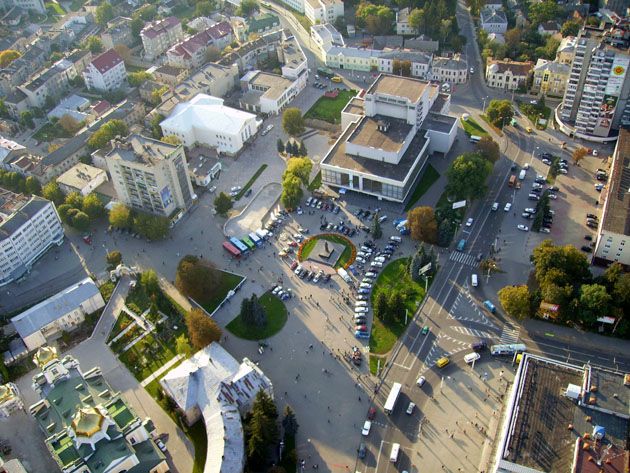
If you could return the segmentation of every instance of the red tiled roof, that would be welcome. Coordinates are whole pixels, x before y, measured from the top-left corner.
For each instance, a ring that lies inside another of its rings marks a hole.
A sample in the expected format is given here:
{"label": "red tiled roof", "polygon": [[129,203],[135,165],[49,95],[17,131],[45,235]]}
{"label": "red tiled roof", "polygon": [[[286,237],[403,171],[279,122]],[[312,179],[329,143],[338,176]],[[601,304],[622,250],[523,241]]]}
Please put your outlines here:
{"label": "red tiled roof", "polygon": [[102,74],[108,71],[119,64],[123,62],[123,60],[120,56],[114,49],[110,49],[100,55],[90,63]]}
{"label": "red tiled roof", "polygon": [[229,34],[231,34],[232,30],[230,23],[224,21],[214,25],[206,30],[211,37],[216,40],[224,37]]}
{"label": "red tiled roof", "polygon": [[153,22],[148,24],[142,29],[141,34],[150,38],[154,38],[179,24],[179,20],[175,17],[171,16],[164,19]]}
{"label": "red tiled roof", "polygon": [[103,100],[94,105],[93,109],[96,114],[100,115],[102,114],[110,108],[111,108],[111,104],[107,101]]}

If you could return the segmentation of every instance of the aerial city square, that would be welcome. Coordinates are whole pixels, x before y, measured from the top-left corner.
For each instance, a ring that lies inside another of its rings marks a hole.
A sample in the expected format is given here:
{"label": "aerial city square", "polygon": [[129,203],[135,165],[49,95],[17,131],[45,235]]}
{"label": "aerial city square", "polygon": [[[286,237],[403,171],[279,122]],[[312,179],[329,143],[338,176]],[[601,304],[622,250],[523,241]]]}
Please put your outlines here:
{"label": "aerial city square", "polygon": [[630,243],[630,137],[630,2],[626,0],[49,0],[0,0],[0,473],[630,473]]}

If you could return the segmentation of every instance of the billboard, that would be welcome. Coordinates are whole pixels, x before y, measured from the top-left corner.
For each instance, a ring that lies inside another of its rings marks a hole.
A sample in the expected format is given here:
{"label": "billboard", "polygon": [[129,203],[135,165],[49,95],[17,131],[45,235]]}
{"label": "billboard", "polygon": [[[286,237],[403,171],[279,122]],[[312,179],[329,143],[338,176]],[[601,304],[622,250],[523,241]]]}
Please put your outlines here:
{"label": "billboard", "polygon": [[164,208],[167,208],[171,203],[172,205],[173,199],[172,194],[170,189],[167,185],[160,191],[160,195]]}
{"label": "billboard", "polygon": [[613,62],[605,91],[605,95],[614,95],[618,97],[621,93],[625,77],[627,73],[630,62],[630,58],[624,57],[616,56]]}

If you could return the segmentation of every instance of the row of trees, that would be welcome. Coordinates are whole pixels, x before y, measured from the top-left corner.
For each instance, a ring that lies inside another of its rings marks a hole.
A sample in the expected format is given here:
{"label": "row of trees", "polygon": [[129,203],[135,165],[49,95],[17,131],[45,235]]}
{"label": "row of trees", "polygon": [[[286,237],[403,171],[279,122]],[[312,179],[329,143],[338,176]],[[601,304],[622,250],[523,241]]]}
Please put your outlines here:
{"label": "row of trees", "polygon": [[299,146],[296,140],[288,140],[285,144],[281,138],[278,138],[277,143],[277,149],[279,153],[286,153],[293,156],[300,156],[304,157],[307,156],[307,150],[305,145],[303,141],[300,141]]}
{"label": "row of trees", "polygon": [[282,190],[281,199],[282,203],[285,208],[293,209],[297,207],[304,194],[302,186],[308,186],[312,165],[312,161],[307,157],[292,157],[287,162],[287,166],[282,176]]}
{"label": "row of trees", "polygon": [[611,316],[617,318],[616,333],[623,337],[630,337],[630,321],[627,317],[627,309],[630,305],[630,273],[624,273],[622,265],[615,263],[609,266],[601,276],[595,277],[591,274],[586,256],[573,245],[557,246],[550,240],[545,240],[534,249],[532,256],[536,284],[531,289],[526,286],[506,286],[498,292],[499,300],[506,313],[513,317],[520,318],[535,315],[542,301],[559,305],[558,321],[576,323],[588,327],[596,327],[598,317]]}
{"label": "row of trees", "polygon": [[112,227],[123,229],[130,229],[134,232],[140,234],[141,236],[150,240],[158,240],[163,238],[168,234],[169,228],[169,219],[165,217],[149,214],[142,212],[133,211],[122,203],[118,203],[109,211],[109,222]]}
{"label": "row of trees", "polygon": [[67,195],[62,204],[57,206],[58,213],[63,222],[74,227],[80,231],[87,231],[92,223],[105,215],[105,209],[102,202],[94,192],[84,197],[79,192],[74,192]]}
{"label": "row of trees", "polygon": [[26,178],[22,175],[16,172],[10,172],[0,169],[0,186],[8,190],[18,193],[22,193],[32,195],[41,193],[41,186],[38,180],[31,176]]}

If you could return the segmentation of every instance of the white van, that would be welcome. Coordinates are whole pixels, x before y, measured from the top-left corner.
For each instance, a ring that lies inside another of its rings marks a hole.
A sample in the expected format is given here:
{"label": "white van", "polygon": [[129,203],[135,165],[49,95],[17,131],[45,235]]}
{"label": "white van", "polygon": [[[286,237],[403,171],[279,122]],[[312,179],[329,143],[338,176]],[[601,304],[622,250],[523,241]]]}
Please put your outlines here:
{"label": "white van", "polygon": [[470,364],[480,359],[480,354],[476,352],[472,352],[464,356],[464,361],[468,364]]}
{"label": "white van", "polygon": [[390,457],[390,462],[394,463],[397,462],[399,454],[400,448],[400,444],[398,443],[394,443],[391,450]]}
{"label": "white van", "polygon": [[402,242],[402,238],[398,236],[390,236],[389,240],[395,242],[399,243]]}
{"label": "white van", "polygon": [[471,277],[471,282],[473,287],[477,287],[478,285],[478,278],[477,274],[472,274]]}
{"label": "white van", "polygon": [[367,301],[356,301],[355,303],[355,307],[367,307]]}
{"label": "white van", "polygon": [[526,170],[524,169],[522,169],[519,174],[519,180],[524,180],[526,176]]}

